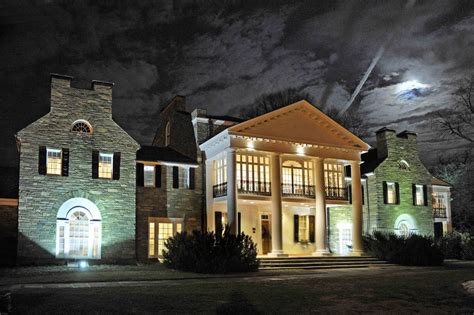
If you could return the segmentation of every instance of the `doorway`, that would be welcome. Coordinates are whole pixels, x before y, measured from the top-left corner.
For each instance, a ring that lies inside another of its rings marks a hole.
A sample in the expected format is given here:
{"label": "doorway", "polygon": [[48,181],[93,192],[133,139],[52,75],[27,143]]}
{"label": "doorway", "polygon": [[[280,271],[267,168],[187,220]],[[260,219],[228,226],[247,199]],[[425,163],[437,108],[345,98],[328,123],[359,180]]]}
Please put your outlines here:
{"label": "doorway", "polygon": [[269,215],[265,214],[261,214],[261,229],[262,249],[262,253],[263,255],[267,254],[272,251],[271,250],[271,231]]}
{"label": "doorway", "polygon": [[441,238],[443,235],[443,223],[441,222],[435,222],[434,225],[434,235],[436,239]]}

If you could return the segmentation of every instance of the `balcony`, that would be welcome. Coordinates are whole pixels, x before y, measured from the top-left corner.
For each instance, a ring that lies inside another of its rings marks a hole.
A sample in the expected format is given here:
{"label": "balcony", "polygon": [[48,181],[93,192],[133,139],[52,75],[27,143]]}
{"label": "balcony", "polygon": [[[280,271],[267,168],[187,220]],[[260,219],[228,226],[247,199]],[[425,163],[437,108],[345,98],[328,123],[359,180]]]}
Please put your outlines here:
{"label": "balcony", "polygon": [[302,185],[286,184],[282,184],[282,196],[285,197],[309,198],[315,198],[315,193],[314,186],[312,185]]}
{"label": "balcony", "polygon": [[227,195],[227,182],[226,182],[224,183],[223,183],[216,185],[213,186],[213,197],[215,198],[225,196]]}
{"label": "balcony", "polygon": [[433,217],[436,218],[447,218],[446,208],[444,207],[433,207]]}
{"label": "balcony", "polygon": [[271,195],[271,186],[270,182],[250,181],[241,180],[237,182],[237,188],[239,193],[244,194],[254,195],[269,196]]}
{"label": "balcony", "polygon": [[335,200],[348,200],[348,195],[347,188],[345,187],[327,187],[325,188],[326,194],[326,199]]}

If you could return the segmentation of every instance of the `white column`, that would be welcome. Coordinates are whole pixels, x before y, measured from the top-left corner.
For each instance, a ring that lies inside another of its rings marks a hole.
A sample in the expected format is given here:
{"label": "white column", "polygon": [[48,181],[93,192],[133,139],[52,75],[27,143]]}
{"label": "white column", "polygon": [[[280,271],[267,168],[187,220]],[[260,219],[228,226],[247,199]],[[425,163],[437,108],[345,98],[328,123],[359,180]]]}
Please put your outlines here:
{"label": "white column", "polygon": [[227,167],[227,223],[229,226],[232,234],[237,234],[237,196],[236,173],[236,154],[235,149],[229,149],[226,156],[227,162],[226,161]]}
{"label": "white column", "polygon": [[352,194],[352,222],[353,226],[352,231],[352,254],[358,256],[363,255],[362,228],[363,223],[362,208],[362,198],[361,179],[360,166],[359,161],[351,161],[350,164],[351,164]]}
{"label": "white column", "polygon": [[205,170],[205,180],[206,206],[206,221],[207,225],[206,227],[208,231],[214,231],[215,226],[214,223],[213,205],[214,199],[213,195],[214,175],[214,161],[210,160],[206,160],[205,165],[206,169]]}
{"label": "white column", "polygon": [[272,237],[272,251],[267,255],[274,257],[282,257],[287,256],[283,250],[282,225],[282,213],[281,190],[281,177],[280,156],[277,154],[272,154],[271,159],[271,204],[272,216],[271,220],[272,226],[271,225]]}
{"label": "white column", "polygon": [[314,174],[315,196],[316,197],[315,202],[316,209],[315,222],[315,234],[316,250],[313,254],[313,256],[321,256],[330,255],[328,247],[327,231],[326,208],[326,195],[325,191],[324,170],[324,160],[321,158],[316,158],[314,161]]}

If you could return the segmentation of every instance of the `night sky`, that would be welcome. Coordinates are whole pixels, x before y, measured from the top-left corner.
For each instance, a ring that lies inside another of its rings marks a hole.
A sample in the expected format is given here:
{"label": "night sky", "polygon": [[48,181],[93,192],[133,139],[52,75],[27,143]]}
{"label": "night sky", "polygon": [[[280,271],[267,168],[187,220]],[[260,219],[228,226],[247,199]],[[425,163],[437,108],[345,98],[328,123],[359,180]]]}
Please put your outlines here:
{"label": "night sky", "polygon": [[407,129],[418,132],[422,159],[433,162],[440,153],[452,153],[464,145],[461,141],[441,140],[432,126],[433,111],[453,107],[453,94],[461,80],[474,73],[474,1],[437,1],[433,0],[385,1],[313,1],[227,0],[191,1],[152,1],[52,1],[35,1],[0,3],[0,127],[3,132],[0,138],[0,165],[14,165],[16,154],[14,134],[49,111],[49,73],[67,74],[83,80],[97,79],[114,82],[114,119],[136,139],[143,144],[149,144],[153,137],[160,107],[175,94],[186,95],[188,110],[200,107],[215,115],[228,114],[238,115],[240,107],[250,105],[258,95],[291,88],[310,94],[319,108],[337,107],[342,110],[380,47],[385,47],[385,51],[351,108],[364,117],[371,133],[385,125],[400,131]]}

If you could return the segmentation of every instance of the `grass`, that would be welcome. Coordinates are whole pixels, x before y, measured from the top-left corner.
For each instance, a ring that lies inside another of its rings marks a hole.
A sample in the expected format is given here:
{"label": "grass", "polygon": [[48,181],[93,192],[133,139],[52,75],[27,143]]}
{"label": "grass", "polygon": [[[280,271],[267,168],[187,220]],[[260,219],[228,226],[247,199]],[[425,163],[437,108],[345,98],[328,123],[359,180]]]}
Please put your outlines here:
{"label": "grass", "polygon": [[[285,313],[318,312],[355,313],[372,312],[472,313],[474,309],[474,297],[467,294],[461,287],[462,282],[474,279],[474,264],[452,264],[445,267],[418,268],[412,267],[398,267],[383,269],[371,269],[347,271],[303,272],[293,272],[280,277],[215,278],[166,281],[157,286],[72,289],[22,289],[12,293],[14,313],[90,313],[104,312],[133,313],[197,313]],[[188,277],[193,274],[179,273]]]}

